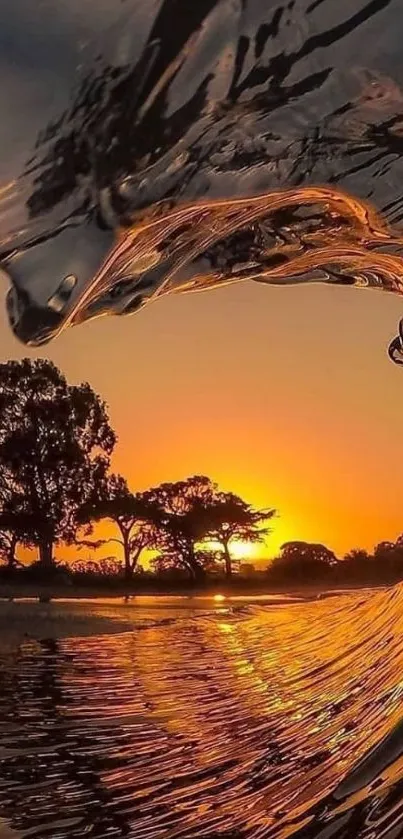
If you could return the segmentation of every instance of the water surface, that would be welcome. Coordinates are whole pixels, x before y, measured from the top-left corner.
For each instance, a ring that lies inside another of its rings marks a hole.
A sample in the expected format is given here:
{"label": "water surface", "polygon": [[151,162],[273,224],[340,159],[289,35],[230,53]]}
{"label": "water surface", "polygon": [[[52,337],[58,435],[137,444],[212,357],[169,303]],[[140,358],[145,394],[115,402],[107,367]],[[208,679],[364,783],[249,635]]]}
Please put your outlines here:
{"label": "water surface", "polygon": [[122,837],[244,839],[271,837],[400,837],[403,833],[402,622],[402,588],[375,592],[354,592],[323,600],[266,605],[226,602],[195,609],[171,603],[134,606],[76,604],[65,608],[125,612],[129,631],[116,635],[23,642],[0,656],[0,813],[5,837]]}

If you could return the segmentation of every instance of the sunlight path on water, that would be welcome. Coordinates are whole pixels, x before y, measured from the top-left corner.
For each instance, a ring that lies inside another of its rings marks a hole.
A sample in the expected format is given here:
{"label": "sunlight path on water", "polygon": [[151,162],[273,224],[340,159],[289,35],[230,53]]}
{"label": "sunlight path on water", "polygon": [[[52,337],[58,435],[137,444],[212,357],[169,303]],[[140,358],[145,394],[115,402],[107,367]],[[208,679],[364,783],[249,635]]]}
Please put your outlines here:
{"label": "sunlight path on water", "polygon": [[[369,593],[348,593],[327,599],[270,606],[224,602],[196,610],[167,606],[156,609],[128,607],[128,628],[135,623],[134,631],[112,636],[25,642],[1,655],[0,692],[0,816],[18,835],[35,837],[128,836],[134,839],[174,839],[196,837],[259,839],[265,837],[318,836],[332,824],[336,836],[338,820],[354,825],[354,836],[370,837],[369,812],[390,827],[398,807],[403,810],[403,787],[399,779],[403,753],[403,737],[399,732],[402,704],[402,588]],[[372,747],[377,747],[369,765],[356,769]],[[381,740],[392,737],[392,747],[383,747]],[[106,603],[99,612],[113,608]]]}

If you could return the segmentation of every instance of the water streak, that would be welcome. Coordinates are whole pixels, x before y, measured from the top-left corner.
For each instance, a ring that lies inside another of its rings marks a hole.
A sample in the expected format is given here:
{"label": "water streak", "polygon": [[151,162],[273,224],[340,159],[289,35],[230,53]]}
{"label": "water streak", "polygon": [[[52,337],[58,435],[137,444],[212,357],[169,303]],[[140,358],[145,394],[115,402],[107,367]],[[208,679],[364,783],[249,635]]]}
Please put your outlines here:
{"label": "water streak", "polygon": [[[102,314],[130,314],[166,293],[206,289],[243,279],[278,284],[319,281],[373,287],[402,294],[403,73],[401,0],[293,0],[285,4],[262,4],[260,0],[201,0],[190,7],[187,0],[125,0],[124,5],[95,0],[61,0],[46,19],[33,0],[25,0],[16,16],[14,0],[3,0],[0,15],[4,40],[0,110],[7,118],[0,127],[0,264],[12,282],[7,305],[11,326],[22,341],[36,345],[47,342],[66,327]],[[403,361],[403,327],[389,349],[393,360]]]}
{"label": "water streak", "polygon": [[373,593],[353,593],[319,601],[272,606],[228,606],[196,612],[171,606],[168,620],[150,606],[142,619],[137,607],[126,607],[126,619],[137,624],[135,631],[115,636],[25,643],[1,655],[0,684],[0,817],[12,835],[24,837],[119,837],[165,839],[284,839],[288,837],[397,839],[403,832],[402,629],[402,587]]}
{"label": "water streak", "polygon": [[[200,291],[243,280],[251,280],[277,285],[305,282],[325,282],[375,288],[403,294],[403,238],[366,203],[331,187],[300,187],[245,199],[202,202],[170,211],[158,206],[153,208],[152,218],[140,219],[128,230],[122,230],[116,246],[70,311],[59,329],[109,311],[112,297],[115,312],[122,314],[136,311],[148,301],[169,293]],[[390,345],[390,357],[398,363],[403,363],[403,345],[399,336]]]}

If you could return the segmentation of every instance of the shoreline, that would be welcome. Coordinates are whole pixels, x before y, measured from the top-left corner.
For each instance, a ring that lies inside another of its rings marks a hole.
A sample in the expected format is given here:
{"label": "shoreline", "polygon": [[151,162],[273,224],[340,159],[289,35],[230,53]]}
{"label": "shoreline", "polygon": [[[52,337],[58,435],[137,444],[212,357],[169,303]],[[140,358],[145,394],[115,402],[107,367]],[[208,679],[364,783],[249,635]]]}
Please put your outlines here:
{"label": "shoreline", "polygon": [[212,589],[208,590],[141,592],[120,592],[76,587],[48,586],[0,586],[0,655],[12,652],[24,642],[48,643],[63,639],[114,635],[132,632],[148,624],[147,609],[158,613],[158,620],[165,620],[171,609],[189,610],[190,614],[215,608],[241,604],[285,607],[335,597],[354,592],[368,593],[378,587],[347,587],[324,590],[318,586],[290,587],[263,592],[221,587],[219,592]]}
{"label": "shoreline", "polygon": [[313,586],[267,592],[221,588],[219,593],[212,590],[204,590],[128,593],[81,588],[30,586],[0,586],[0,654],[12,650],[25,641],[44,642],[66,638],[79,638],[132,632],[148,620],[147,610],[159,614],[157,619],[164,618],[175,609],[191,613],[228,606],[253,605],[286,607],[338,596],[355,591],[370,591],[371,589],[358,588],[330,589],[326,591]]}
{"label": "shoreline", "polygon": [[39,599],[44,602],[52,600],[121,600],[125,598],[132,600],[143,597],[162,598],[166,597],[211,599],[218,595],[230,598],[260,598],[283,596],[297,597],[303,599],[310,599],[318,597],[327,597],[354,591],[365,591],[390,588],[396,584],[375,583],[369,584],[343,583],[326,586],[318,584],[294,585],[286,585],[264,588],[257,586],[230,586],[223,582],[208,587],[192,588],[168,588],[164,590],[158,588],[140,589],[128,588],[124,586],[111,588],[103,587],[25,584],[0,584],[0,603],[13,599]]}

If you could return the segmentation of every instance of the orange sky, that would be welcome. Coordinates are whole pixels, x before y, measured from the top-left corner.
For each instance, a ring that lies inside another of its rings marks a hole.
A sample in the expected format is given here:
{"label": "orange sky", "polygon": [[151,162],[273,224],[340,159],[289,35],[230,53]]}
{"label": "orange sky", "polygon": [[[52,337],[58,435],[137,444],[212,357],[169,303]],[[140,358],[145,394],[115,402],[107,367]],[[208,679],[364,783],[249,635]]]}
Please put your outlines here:
{"label": "orange sky", "polygon": [[264,555],[273,555],[283,541],[295,538],[325,542],[338,553],[354,546],[371,547],[382,538],[395,538],[403,529],[401,507],[403,371],[388,361],[385,350],[403,312],[403,299],[372,291],[318,286],[276,289],[247,283],[207,293],[166,298],[130,318],[106,318],[68,331],[40,353],[28,351],[12,337],[3,314],[0,359],[40,355],[50,357],[73,382],[87,379],[109,404],[112,422],[119,436],[113,466],[126,475],[133,490],[196,473],[208,474],[224,488],[237,492],[256,505],[275,506],[280,514]]}

